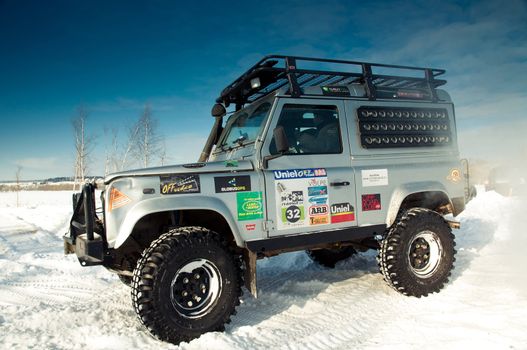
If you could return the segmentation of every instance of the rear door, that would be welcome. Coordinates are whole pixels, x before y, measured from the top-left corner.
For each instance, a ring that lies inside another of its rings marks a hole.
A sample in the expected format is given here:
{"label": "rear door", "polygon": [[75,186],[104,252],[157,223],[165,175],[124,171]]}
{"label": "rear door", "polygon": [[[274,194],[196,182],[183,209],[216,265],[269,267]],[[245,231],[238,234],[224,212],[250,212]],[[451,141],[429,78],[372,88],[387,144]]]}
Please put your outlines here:
{"label": "rear door", "polygon": [[357,225],[355,214],[355,183],[354,174],[350,166],[351,161],[344,105],[341,101],[311,99],[307,100],[289,99],[281,99],[277,105],[262,150],[262,156],[278,153],[271,133],[275,127],[282,126],[286,133],[290,148],[285,155],[269,161],[268,168],[263,171],[266,185],[266,209],[269,222],[269,236],[277,236],[292,235],[344,228]]}

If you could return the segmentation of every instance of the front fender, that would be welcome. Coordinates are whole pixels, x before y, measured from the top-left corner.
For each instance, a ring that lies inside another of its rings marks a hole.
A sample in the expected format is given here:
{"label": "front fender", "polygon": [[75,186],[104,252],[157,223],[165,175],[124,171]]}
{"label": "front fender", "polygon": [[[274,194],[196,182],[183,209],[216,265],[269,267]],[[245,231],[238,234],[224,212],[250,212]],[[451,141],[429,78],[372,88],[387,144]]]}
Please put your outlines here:
{"label": "front fender", "polygon": [[408,196],[416,193],[429,192],[440,192],[444,193],[445,197],[449,198],[447,190],[443,184],[439,182],[435,181],[427,181],[423,182],[418,182],[402,184],[396,187],[391,196],[389,208],[387,213],[386,222],[387,227],[390,227],[394,222],[396,218],[402,203]]}
{"label": "front fender", "polygon": [[238,246],[243,246],[243,241],[235,221],[226,204],[217,198],[208,196],[194,196],[190,197],[185,197],[184,200],[175,202],[171,201],[166,201],[166,199],[161,197],[142,200],[129,210],[119,229],[114,242],[108,241],[110,246],[114,243],[114,249],[118,248],[127,240],[138,221],[145,216],[149,214],[168,211],[181,210],[187,210],[198,209],[214,211],[223,216],[227,222],[232,232]]}

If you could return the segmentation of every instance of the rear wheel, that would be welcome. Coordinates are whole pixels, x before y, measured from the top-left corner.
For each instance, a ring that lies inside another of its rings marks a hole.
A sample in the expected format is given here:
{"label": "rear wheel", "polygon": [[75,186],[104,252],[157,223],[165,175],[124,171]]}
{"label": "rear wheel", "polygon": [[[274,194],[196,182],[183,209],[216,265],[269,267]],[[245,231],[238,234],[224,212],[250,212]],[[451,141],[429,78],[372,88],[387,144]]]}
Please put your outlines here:
{"label": "rear wheel", "polygon": [[308,255],[311,259],[319,264],[330,268],[334,268],[337,262],[348,258],[357,253],[356,251],[352,246],[348,246],[344,247],[332,249],[326,249],[310,250],[306,251]]}
{"label": "rear wheel", "polygon": [[189,341],[207,332],[224,330],[224,324],[229,322],[241,295],[241,256],[232,253],[227,244],[219,234],[200,227],[183,227],[168,232],[153,242],[149,248],[145,250],[135,269],[132,284],[132,300],[136,311],[141,321],[151,333],[160,339],[177,344],[182,341]]}
{"label": "rear wheel", "polygon": [[399,292],[405,295],[419,297],[440,291],[447,282],[453,268],[455,249],[454,237],[449,226],[440,214],[424,208],[413,208],[404,213],[400,218],[391,228],[381,244],[378,259],[380,269],[387,283]]}

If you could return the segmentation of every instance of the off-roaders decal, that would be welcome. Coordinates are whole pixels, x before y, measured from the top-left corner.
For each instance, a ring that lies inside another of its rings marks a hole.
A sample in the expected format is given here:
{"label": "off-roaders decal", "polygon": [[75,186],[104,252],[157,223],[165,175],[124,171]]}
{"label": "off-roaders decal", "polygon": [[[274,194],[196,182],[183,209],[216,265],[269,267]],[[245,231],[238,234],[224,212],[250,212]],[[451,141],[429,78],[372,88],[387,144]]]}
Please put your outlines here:
{"label": "off-roaders decal", "polygon": [[363,187],[382,186],[388,186],[388,169],[369,169],[367,170],[361,170],[362,184]]}
{"label": "off-roaders decal", "polygon": [[327,174],[325,169],[320,168],[318,169],[295,169],[274,171],[275,185],[277,200],[276,204],[277,220],[277,229],[280,230],[314,225],[329,224],[330,220],[328,202],[328,183]]}
{"label": "off-roaders decal", "polygon": [[200,185],[200,180],[199,175],[164,175],[160,177],[160,193],[165,195],[170,194],[200,193],[201,190]]}
{"label": "off-roaders decal", "polygon": [[261,219],[263,218],[262,192],[237,192],[237,212],[239,221],[243,221]]}
{"label": "off-roaders decal", "polygon": [[354,221],[355,219],[354,207],[349,203],[339,203],[331,205],[331,224],[337,223],[348,222]]}
{"label": "off-roaders decal", "polygon": [[364,194],[366,195],[362,195],[362,210],[364,211],[368,211],[381,210],[381,195],[379,194]]}
{"label": "off-roaders decal", "polygon": [[234,176],[218,177],[214,177],[215,187],[215,192],[218,193],[232,192],[249,191],[251,190],[251,183],[250,176]]}

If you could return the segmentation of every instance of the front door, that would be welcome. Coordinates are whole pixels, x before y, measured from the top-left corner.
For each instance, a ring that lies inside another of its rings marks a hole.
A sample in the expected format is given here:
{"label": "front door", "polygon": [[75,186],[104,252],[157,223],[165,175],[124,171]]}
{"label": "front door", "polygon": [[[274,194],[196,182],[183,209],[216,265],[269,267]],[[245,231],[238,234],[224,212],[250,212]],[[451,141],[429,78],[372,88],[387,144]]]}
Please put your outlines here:
{"label": "front door", "polygon": [[281,99],[278,103],[268,132],[269,138],[263,143],[262,156],[277,153],[275,144],[272,138],[272,130],[279,125],[284,128],[289,144],[289,151],[281,157],[269,161],[268,168],[264,172],[266,187],[266,207],[269,223],[269,236],[292,235],[344,228],[357,225],[355,195],[355,186],[354,173],[350,166],[351,161],[344,105],[341,101]]}

